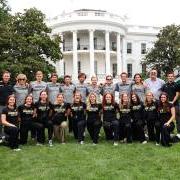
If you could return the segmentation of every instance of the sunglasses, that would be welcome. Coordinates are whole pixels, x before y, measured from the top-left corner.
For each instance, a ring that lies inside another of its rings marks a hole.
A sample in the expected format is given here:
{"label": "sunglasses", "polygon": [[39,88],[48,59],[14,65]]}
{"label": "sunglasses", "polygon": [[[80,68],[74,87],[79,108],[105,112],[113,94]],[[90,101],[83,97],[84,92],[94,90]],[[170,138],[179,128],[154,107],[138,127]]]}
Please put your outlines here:
{"label": "sunglasses", "polygon": [[108,80],[113,80],[111,79],[105,79]]}
{"label": "sunglasses", "polygon": [[25,79],[17,79],[20,81],[21,80],[25,81]]}

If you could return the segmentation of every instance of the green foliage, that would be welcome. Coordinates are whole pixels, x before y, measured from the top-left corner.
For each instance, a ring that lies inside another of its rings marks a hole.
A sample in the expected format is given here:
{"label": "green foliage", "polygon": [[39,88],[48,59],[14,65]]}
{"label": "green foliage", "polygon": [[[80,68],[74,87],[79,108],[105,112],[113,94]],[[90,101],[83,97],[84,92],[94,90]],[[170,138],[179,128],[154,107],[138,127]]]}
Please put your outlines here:
{"label": "green foliage", "polygon": [[54,63],[62,58],[62,54],[60,50],[59,45],[61,42],[60,36],[56,35],[52,37],[50,36],[51,30],[44,22],[45,20],[45,15],[40,11],[35,8],[24,10],[24,13],[18,13],[14,16],[11,16],[10,21],[6,22],[7,25],[4,28],[3,33],[0,33],[0,74],[4,69],[9,70],[12,74],[13,79],[18,73],[22,73],[26,74],[29,80],[33,80],[36,71],[41,70],[45,75],[45,79],[47,79],[49,74],[56,70],[52,64]]}
{"label": "green foliage", "polygon": [[165,73],[168,71],[172,70],[178,66],[180,65],[180,25],[176,25],[172,24],[174,25],[169,25],[165,27],[161,30],[157,36],[158,39],[157,40],[154,45],[154,46],[146,56],[144,62],[152,67],[156,67],[160,70],[161,70]]}

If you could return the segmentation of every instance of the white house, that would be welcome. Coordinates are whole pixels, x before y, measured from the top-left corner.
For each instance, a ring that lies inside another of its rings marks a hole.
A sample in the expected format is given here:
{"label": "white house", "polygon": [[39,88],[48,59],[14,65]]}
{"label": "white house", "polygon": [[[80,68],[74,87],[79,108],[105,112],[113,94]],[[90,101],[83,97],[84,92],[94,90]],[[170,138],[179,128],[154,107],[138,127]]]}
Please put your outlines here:
{"label": "white house", "polygon": [[115,14],[110,13],[106,11],[99,10],[86,9],[76,10],[70,13],[64,13],[51,19],[47,20],[48,26],[52,28],[52,34],[60,34],[63,40],[63,44],[61,44],[61,49],[63,53],[63,59],[56,63],[56,68],[59,76],[62,76],[66,74],[72,75],[73,79],[77,79],[78,72],[82,72],[86,73],[88,78],[95,74],[101,79],[104,79],[104,76],[108,74],[112,74],[115,79],[122,72],[127,72],[130,78],[137,72],[142,72],[145,66],[141,64],[141,61],[148,50],[153,47],[153,43],[156,39],[156,36],[160,29],[159,27],[132,25],[126,24],[125,18],[119,16]]}

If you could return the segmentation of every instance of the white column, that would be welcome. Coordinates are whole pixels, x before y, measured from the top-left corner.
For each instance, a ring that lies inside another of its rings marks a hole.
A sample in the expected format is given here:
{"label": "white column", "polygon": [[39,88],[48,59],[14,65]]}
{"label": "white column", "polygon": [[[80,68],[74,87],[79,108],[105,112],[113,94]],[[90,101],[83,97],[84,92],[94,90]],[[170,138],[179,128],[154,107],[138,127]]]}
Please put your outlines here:
{"label": "white column", "polygon": [[77,46],[77,31],[73,31],[73,70],[72,74],[73,72],[72,77],[73,80],[77,80],[78,74],[78,65],[77,67],[78,63]]}
{"label": "white column", "polygon": [[109,35],[109,31],[106,31],[105,34],[106,50],[106,75],[109,74],[110,74],[110,48],[109,43],[110,45],[109,40],[110,42]]}
{"label": "white column", "polygon": [[90,78],[93,74],[94,76],[94,30],[89,30],[89,43],[90,47],[89,45],[90,49]]}
{"label": "white column", "polygon": [[[58,67],[58,72],[57,70],[58,76],[64,76],[64,72],[65,74],[64,69],[64,59],[60,59],[62,60],[58,61],[58,65],[57,63]],[[63,34],[62,33],[58,34],[60,35],[62,43],[60,43],[60,47],[62,54],[63,52]]]}
{"label": "white column", "polygon": [[127,49],[126,40],[124,36],[122,39],[123,48],[122,53],[123,53],[122,56],[122,70],[123,72],[127,72],[127,67],[126,54]]}
{"label": "white column", "polygon": [[120,44],[121,38],[120,40],[120,35],[121,34],[117,33],[117,75],[119,76],[122,72],[122,65],[121,52],[121,48],[120,46],[121,42]]}

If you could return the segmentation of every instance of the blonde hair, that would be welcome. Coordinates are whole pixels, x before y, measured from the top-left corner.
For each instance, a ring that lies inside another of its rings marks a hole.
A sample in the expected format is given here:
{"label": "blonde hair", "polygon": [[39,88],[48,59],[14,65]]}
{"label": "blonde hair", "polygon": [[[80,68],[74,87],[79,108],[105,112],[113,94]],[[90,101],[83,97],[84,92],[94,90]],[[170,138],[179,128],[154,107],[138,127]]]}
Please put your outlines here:
{"label": "blonde hair", "polygon": [[149,94],[149,92],[152,96],[153,97],[152,102],[155,102],[154,96],[152,92],[150,91],[148,91],[145,96],[144,105],[147,106],[148,105],[147,98],[147,94]]}
{"label": "blonde hair", "polygon": [[91,106],[90,98],[92,94],[93,95],[95,96],[95,103],[97,103],[97,95],[96,94],[92,92],[92,93],[89,94],[87,99],[86,104],[86,106],[87,104],[86,109],[89,110]]}
{"label": "blonde hair", "polygon": [[18,74],[16,78],[17,82],[19,79],[23,79],[27,80],[27,78],[25,74]]}

